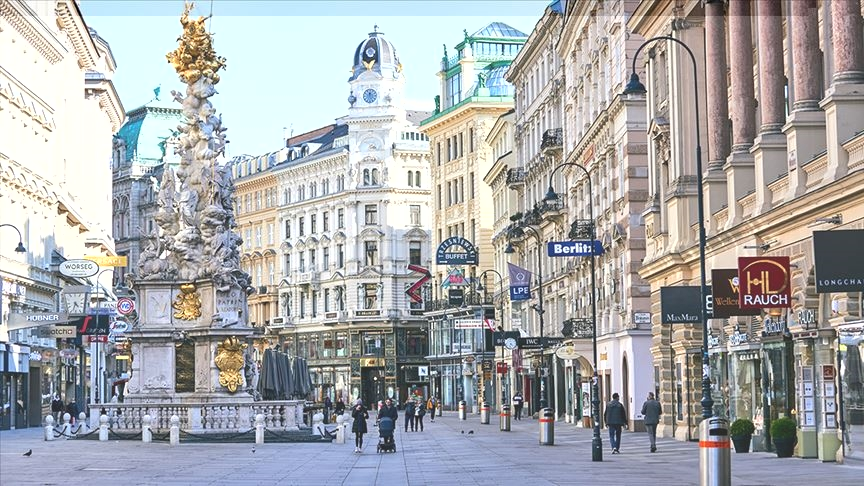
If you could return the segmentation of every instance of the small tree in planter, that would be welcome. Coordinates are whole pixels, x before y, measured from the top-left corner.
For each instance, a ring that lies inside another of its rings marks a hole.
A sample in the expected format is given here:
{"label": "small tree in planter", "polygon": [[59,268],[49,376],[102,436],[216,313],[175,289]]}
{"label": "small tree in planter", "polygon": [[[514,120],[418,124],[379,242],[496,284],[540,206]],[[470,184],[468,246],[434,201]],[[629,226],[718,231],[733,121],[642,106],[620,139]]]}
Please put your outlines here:
{"label": "small tree in planter", "polygon": [[736,453],[745,453],[749,452],[752,436],[755,430],[754,424],[751,420],[743,418],[739,418],[732,423],[730,429],[730,436],[734,444]]}
{"label": "small tree in planter", "polygon": [[791,457],[797,442],[797,426],[796,421],[788,417],[783,417],[771,422],[770,430],[772,438],[776,451],[777,457]]}

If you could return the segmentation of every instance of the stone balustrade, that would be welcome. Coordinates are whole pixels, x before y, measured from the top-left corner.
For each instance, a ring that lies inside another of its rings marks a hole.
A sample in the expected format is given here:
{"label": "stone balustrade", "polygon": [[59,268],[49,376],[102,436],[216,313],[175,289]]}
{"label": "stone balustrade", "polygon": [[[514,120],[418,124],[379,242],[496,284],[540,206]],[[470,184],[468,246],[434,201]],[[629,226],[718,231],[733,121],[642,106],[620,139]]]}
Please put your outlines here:
{"label": "stone balustrade", "polygon": [[154,432],[165,432],[170,430],[171,425],[170,420],[173,415],[178,416],[180,429],[192,432],[219,432],[246,431],[254,428],[256,415],[261,414],[267,429],[298,430],[303,421],[304,401],[300,400],[280,401],[188,403],[135,403],[108,403],[91,405],[89,409],[91,424],[98,423],[100,415],[104,413],[109,419],[109,428],[118,431],[140,431],[146,415],[151,417],[151,427]]}

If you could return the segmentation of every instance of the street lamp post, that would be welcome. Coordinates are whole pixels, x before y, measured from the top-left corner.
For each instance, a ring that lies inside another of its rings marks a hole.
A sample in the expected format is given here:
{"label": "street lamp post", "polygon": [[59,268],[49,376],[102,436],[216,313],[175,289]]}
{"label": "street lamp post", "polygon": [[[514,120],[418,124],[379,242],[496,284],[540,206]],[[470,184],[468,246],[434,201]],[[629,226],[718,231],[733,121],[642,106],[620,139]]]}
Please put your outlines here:
{"label": "street lamp post", "polygon": [[[540,400],[540,409],[547,409],[546,386],[546,378],[543,374],[544,356],[545,349],[544,334],[544,315],[545,313],[543,299],[542,249],[542,239],[539,233],[532,227],[528,225],[524,225],[520,228],[530,230],[537,241],[537,267],[538,289],[538,305],[532,306],[539,316],[540,348],[540,366],[539,370]],[[511,254],[515,251],[509,242],[503,253]]]}
{"label": "street lamp post", "polygon": [[[477,291],[484,292],[484,305],[486,301],[485,297],[487,293],[485,288],[482,284],[483,279],[487,273],[494,273],[498,278],[498,289],[500,296],[501,307],[499,308],[500,318],[499,329],[503,329],[500,324],[503,323],[504,318],[503,301],[503,295],[502,291],[503,287],[503,278],[497,270],[489,269],[482,272],[478,277],[478,283],[476,289]],[[499,391],[502,399],[502,405],[507,402],[504,402],[503,383]],[[485,341],[485,328],[483,329],[484,341],[484,363],[485,361],[485,354],[486,350]],[[494,361],[494,348],[493,351],[493,356],[492,360]],[[485,392],[484,394],[484,402],[485,400]],[[502,348],[502,355],[503,353],[503,346]],[[494,379],[492,383],[494,384]]]}
{"label": "street lamp post", "polygon": [[696,150],[695,156],[697,183],[697,211],[699,236],[698,241],[700,272],[700,292],[701,298],[700,311],[702,326],[702,356],[703,360],[702,391],[702,416],[706,419],[713,416],[713,400],[711,396],[710,367],[708,348],[708,321],[705,309],[707,299],[706,276],[706,236],[704,212],[704,198],[699,109],[698,98],[698,68],[696,59],[690,48],[683,42],[671,36],[659,36],[648,39],[639,46],[633,58],[632,73],[623,95],[648,93],[645,87],[640,81],[636,71],[636,62],[642,49],[652,43],[662,40],[667,40],[676,43],[685,49],[693,64],[694,100],[695,116]]}
{"label": "street lamp post", "polygon": [[603,460],[602,443],[600,432],[600,409],[598,363],[597,328],[596,295],[596,276],[594,242],[596,238],[596,229],[593,210],[593,193],[590,174],[584,166],[571,162],[564,162],[555,167],[550,175],[549,186],[544,200],[548,202],[555,201],[559,197],[554,190],[552,182],[555,172],[566,166],[578,167],[585,175],[588,188],[588,210],[590,223],[589,230],[591,253],[590,265],[591,279],[592,338],[593,364],[593,373],[591,391],[591,409],[593,424],[592,451],[592,461],[599,462]]}

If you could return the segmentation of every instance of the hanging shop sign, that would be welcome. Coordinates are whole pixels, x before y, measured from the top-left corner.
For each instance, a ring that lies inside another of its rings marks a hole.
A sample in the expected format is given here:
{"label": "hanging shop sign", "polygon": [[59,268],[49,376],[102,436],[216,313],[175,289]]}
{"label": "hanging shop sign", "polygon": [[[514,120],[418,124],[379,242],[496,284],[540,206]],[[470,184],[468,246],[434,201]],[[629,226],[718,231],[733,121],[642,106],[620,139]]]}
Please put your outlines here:
{"label": "hanging shop sign", "polygon": [[784,318],[780,317],[775,317],[767,316],[763,321],[763,327],[762,336],[768,336],[777,335],[785,333],[787,328],[787,322]]}
{"label": "hanging shop sign", "polygon": [[127,256],[85,256],[84,259],[92,261],[96,263],[101,267],[127,267],[128,263],[127,260]]}
{"label": "hanging shop sign", "polygon": [[531,272],[525,269],[511,263],[508,263],[510,282],[510,301],[522,301],[530,299],[530,286]]}
{"label": "hanging shop sign", "polygon": [[85,278],[95,275],[99,272],[100,266],[95,262],[85,259],[73,259],[62,262],[58,267],[58,271],[65,276],[75,278]]}
{"label": "hanging shop sign", "polygon": [[547,252],[549,257],[563,257],[578,256],[582,257],[586,256],[599,255],[603,255],[603,246],[601,242],[597,240],[573,240],[575,241],[552,242],[547,242]]}
{"label": "hanging shop sign", "polygon": [[740,286],[739,293],[739,305],[741,309],[786,308],[791,308],[790,261],[788,256],[767,257],[762,256],[758,257],[738,257],[738,273]]}
{"label": "hanging shop sign", "polygon": [[864,230],[843,230],[841,231],[814,231],[813,236],[816,285],[816,293],[847,292],[859,292],[864,291],[864,259],[860,258],[859,254],[864,245]]}
{"label": "hanging shop sign", "polygon": [[[443,265],[476,265],[478,262],[478,253],[476,247],[469,241],[463,237],[454,236],[444,240],[439,246],[436,253],[436,264]],[[452,251],[457,248],[463,251]]]}
{"label": "hanging shop sign", "polygon": [[8,313],[8,331],[49,324],[56,324],[68,322],[68,314],[64,312],[33,312],[29,313]]}
{"label": "hanging shop sign", "polygon": [[448,305],[452,307],[461,307],[464,302],[464,289],[460,288],[451,288],[448,292]]}
{"label": "hanging shop sign", "polygon": [[737,346],[747,344],[750,342],[749,335],[746,333],[742,333],[736,325],[735,330],[733,334],[729,335],[728,340],[728,344],[731,346]]}
{"label": "hanging shop sign", "polygon": [[660,289],[661,299],[661,324],[702,323],[701,314],[702,310],[700,305],[702,297],[699,286],[674,286],[670,287],[663,287]]}
{"label": "hanging shop sign", "polygon": [[726,318],[736,316],[746,316],[759,315],[760,309],[741,309],[739,305],[739,298],[740,290],[738,269],[715,269],[711,271],[712,282],[713,318]]}

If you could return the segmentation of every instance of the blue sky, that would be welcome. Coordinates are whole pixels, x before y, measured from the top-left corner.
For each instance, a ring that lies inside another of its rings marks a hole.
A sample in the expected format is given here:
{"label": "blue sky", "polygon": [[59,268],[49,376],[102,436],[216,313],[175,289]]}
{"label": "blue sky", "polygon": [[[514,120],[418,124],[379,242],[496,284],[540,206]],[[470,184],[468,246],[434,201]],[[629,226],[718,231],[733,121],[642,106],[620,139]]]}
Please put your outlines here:
{"label": "blue sky", "polygon": [[[445,42],[451,56],[465,29],[472,33],[494,21],[502,21],[530,35],[549,0],[373,1],[213,0],[211,26],[217,53],[227,58],[227,69],[222,73],[217,95],[212,100],[228,129],[228,155],[259,154],[280,148],[285,127],[297,134],[325,125],[347,112],[348,78],[354,51],[375,25],[396,48],[405,70],[407,97],[430,111],[439,88],[437,74]],[[80,6],[88,25],[110,44],[118,66],[114,81],[127,112],[153,99],[153,89],[161,84],[161,100],[168,100],[172,89],[182,91],[182,85],[164,55],[175,48],[181,29],[179,18],[183,10],[183,0],[81,0]],[[195,16],[210,14],[211,0],[196,2]]]}

